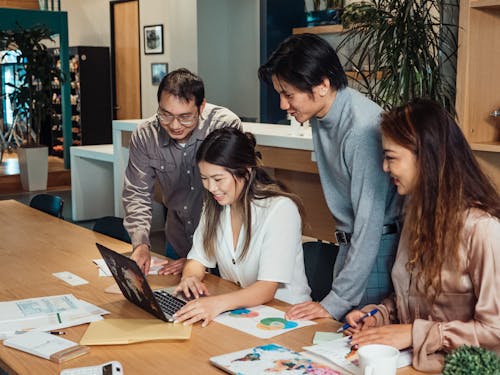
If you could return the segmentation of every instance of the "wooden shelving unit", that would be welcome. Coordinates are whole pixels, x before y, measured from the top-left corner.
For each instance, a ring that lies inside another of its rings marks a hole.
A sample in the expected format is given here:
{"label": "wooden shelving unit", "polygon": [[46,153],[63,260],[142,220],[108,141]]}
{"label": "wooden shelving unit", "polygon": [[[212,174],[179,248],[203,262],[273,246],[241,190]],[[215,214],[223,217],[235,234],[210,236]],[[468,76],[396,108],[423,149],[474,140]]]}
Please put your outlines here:
{"label": "wooden shelving unit", "polygon": [[460,5],[459,47],[457,69],[457,96],[456,105],[459,123],[485,172],[490,176],[500,191],[500,117],[493,117],[489,115],[494,111],[500,108],[500,71],[497,67],[500,56],[500,0],[463,0]]}
{"label": "wooden shelving unit", "polygon": [[293,34],[311,33],[315,34],[319,34],[340,33],[344,31],[345,31],[342,25],[320,25],[322,26],[307,27],[293,28],[292,30]]}
{"label": "wooden shelving unit", "polygon": [[471,143],[471,148],[476,151],[492,152],[496,153],[500,153],[500,142],[494,142],[490,143]]}
{"label": "wooden shelving unit", "polygon": [[471,0],[470,3],[470,7],[473,8],[495,8],[500,9],[500,1],[498,0]]}

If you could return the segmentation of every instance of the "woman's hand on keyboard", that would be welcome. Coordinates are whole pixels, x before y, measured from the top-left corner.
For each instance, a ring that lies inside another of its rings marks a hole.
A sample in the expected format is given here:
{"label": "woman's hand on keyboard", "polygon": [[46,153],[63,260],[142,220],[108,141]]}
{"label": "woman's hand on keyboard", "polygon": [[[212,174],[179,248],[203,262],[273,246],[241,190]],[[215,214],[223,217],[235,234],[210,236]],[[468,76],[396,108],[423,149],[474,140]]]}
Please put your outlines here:
{"label": "woman's hand on keyboard", "polygon": [[202,327],[206,326],[218,315],[224,311],[224,310],[221,306],[220,296],[214,296],[212,297],[198,298],[198,299],[190,301],[178,311],[174,314],[175,322],[178,323],[184,322],[182,323],[186,325],[190,325],[202,320]]}
{"label": "woman's hand on keyboard", "polygon": [[209,295],[208,289],[204,283],[196,276],[188,276],[182,278],[181,281],[175,289],[175,293],[183,292],[187,299],[190,299],[192,294],[194,298],[198,298],[201,296]]}

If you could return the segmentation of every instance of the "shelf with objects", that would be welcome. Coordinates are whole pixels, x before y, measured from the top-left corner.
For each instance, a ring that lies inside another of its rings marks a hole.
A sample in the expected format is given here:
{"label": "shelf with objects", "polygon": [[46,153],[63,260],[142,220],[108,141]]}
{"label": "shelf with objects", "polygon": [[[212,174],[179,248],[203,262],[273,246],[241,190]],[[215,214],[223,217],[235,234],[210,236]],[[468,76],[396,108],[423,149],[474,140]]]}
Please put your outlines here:
{"label": "shelf with objects", "polygon": [[459,44],[457,70],[457,95],[456,106],[459,123],[475,154],[484,170],[500,190],[500,97],[498,88],[500,87],[500,70],[495,68],[496,62],[500,60],[500,50],[496,47],[500,41],[500,0],[467,0],[460,3],[460,13]]}
{"label": "shelf with objects", "polygon": [[[105,47],[95,47],[80,46],[69,48],[69,78],[71,90],[70,96],[71,110],[71,146],[106,144],[111,143],[112,124],[111,93],[111,83],[109,49]],[[57,90],[61,83],[56,79],[53,83],[54,92],[52,100],[54,111],[51,124],[52,132],[50,154],[61,157],[64,151],[60,107],[60,94]],[[58,50],[54,49],[53,53],[57,56]]]}

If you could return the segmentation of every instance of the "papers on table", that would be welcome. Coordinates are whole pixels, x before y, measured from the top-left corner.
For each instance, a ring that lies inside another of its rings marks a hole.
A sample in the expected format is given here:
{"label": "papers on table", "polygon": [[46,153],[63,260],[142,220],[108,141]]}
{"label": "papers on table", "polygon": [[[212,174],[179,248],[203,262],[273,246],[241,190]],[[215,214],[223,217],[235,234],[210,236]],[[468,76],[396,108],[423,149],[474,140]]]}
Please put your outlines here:
{"label": "papers on table", "polygon": [[[157,275],[162,266],[159,264],[165,261],[165,259],[162,259],[155,256],[151,256],[151,262],[150,269],[148,274],[151,275]],[[112,276],[111,272],[103,259],[93,259],[93,261],[99,268],[99,276]]]}
{"label": "papers on table", "polygon": [[[351,351],[351,345],[349,337],[344,337],[344,338],[333,340],[316,345],[303,347],[306,351],[306,356],[311,353],[329,361],[353,374],[359,374],[359,362],[357,354],[352,356],[347,356]],[[412,361],[412,350],[400,351],[400,355],[398,359],[398,368],[399,368],[411,365]]]}
{"label": "papers on table", "polygon": [[284,317],[285,313],[277,309],[267,306],[261,305],[256,307],[233,310],[224,313],[215,318],[215,321],[230,327],[260,338],[270,338],[290,331],[299,328],[315,324],[314,322],[305,320],[296,321],[286,320]]}
{"label": "papers on table", "polygon": [[64,295],[50,296],[10,301],[0,302],[0,339],[4,339],[15,334],[16,331],[42,331],[55,330],[103,319],[101,315],[108,314],[109,312],[85,301],[80,300],[71,294]]}

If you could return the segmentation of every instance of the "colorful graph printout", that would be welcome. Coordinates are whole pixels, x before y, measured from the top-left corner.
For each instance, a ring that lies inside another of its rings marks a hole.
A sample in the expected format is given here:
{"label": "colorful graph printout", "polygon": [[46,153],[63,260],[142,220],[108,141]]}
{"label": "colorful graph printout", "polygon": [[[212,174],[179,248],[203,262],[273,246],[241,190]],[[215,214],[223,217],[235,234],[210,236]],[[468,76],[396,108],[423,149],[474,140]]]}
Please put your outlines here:
{"label": "colorful graph printout", "polygon": [[280,375],[342,375],[342,373],[327,366],[316,362],[300,354],[289,349],[276,344],[269,344],[210,358],[210,362],[216,366],[231,374],[246,375],[263,375],[267,374]]}
{"label": "colorful graph printout", "polygon": [[215,321],[230,327],[260,338],[270,338],[287,332],[291,330],[315,324],[314,322],[306,320],[294,321],[286,320],[284,316],[284,312],[271,307],[260,305],[260,306],[244,309],[240,309],[226,312],[218,316]]}

